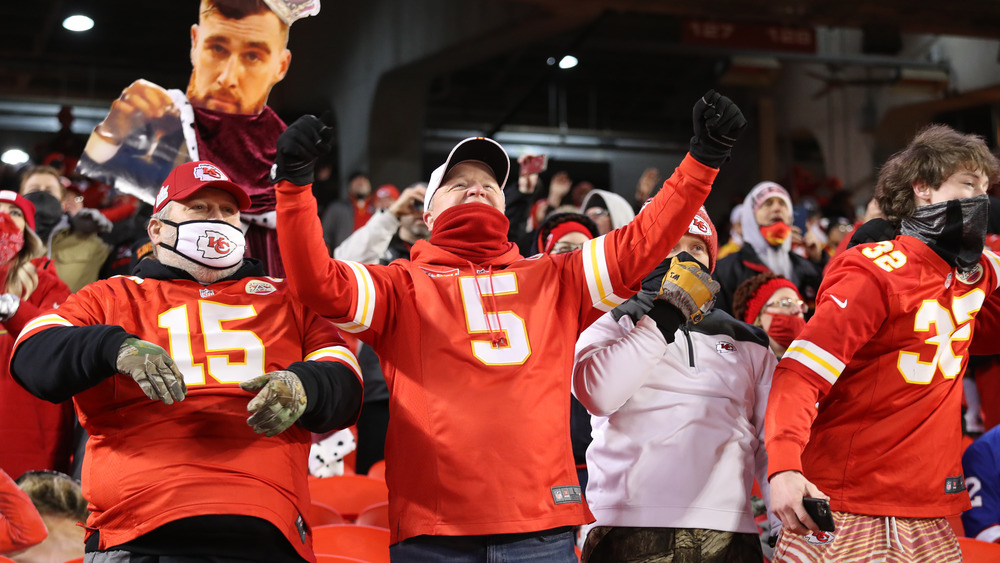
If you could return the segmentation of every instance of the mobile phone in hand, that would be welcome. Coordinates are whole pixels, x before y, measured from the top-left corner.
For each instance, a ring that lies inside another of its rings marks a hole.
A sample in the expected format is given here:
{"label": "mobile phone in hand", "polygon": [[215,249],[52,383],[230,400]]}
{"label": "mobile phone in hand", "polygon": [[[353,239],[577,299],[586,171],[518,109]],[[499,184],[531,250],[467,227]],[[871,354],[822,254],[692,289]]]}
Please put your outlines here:
{"label": "mobile phone in hand", "polygon": [[523,176],[540,173],[546,170],[547,166],[547,155],[532,155],[526,157],[520,166],[520,175]]}
{"label": "mobile phone in hand", "polygon": [[835,527],[831,509],[827,500],[819,498],[803,497],[803,504],[806,511],[815,523],[819,526],[820,530],[830,532],[835,531]]}

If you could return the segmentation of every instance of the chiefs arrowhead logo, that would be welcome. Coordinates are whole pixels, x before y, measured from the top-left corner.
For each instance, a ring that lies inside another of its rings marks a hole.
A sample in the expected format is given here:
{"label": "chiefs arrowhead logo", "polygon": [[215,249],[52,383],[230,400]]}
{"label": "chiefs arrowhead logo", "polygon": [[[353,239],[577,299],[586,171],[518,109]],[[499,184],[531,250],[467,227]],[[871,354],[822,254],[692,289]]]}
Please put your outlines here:
{"label": "chiefs arrowhead logo", "polygon": [[169,185],[162,185],[156,197],[154,207],[158,207],[168,198],[169,194]]}
{"label": "chiefs arrowhead logo", "polygon": [[731,353],[736,352],[736,348],[734,344],[730,342],[724,341],[718,341],[716,345],[716,349],[719,354]]}
{"label": "chiefs arrowhead logo", "polygon": [[212,230],[206,230],[205,235],[198,237],[197,248],[206,259],[220,259],[232,253],[237,245],[221,232]]}
{"label": "chiefs arrowhead logo", "polygon": [[266,295],[274,292],[278,289],[273,284],[259,280],[251,280],[247,282],[245,289],[247,294]]}
{"label": "chiefs arrowhead logo", "polygon": [[689,227],[689,233],[696,235],[711,236],[712,232],[707,222],[701,216],[695,216],[692,221]]}
{"label": "chiefs arrowhead logo", "polygon": [[229,179],[222,171],[215,166],[207,163],[203,163],[196,166],[193,170],[193,175],[197,180],[206,182],[224,180],[228,181]]}

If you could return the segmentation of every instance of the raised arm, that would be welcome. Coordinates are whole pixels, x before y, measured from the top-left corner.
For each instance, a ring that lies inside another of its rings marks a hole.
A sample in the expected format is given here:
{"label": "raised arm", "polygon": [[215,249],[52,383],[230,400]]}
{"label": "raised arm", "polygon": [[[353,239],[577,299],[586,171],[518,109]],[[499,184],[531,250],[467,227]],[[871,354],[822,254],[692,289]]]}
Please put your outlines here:
{"label": "raised arm", "polygon": [[279,137],[275,165],[272,173],[276,186],[277,231],[280,252],[284,258],[287,280],[294,294],[305,304],[320,315],[331,319],[342,331],[359,332],[372,326],[388,310],[385,300],[391,295],[367,268],[358,263],[338,260],[329,257],[324,239],[316,202],[310,191],[316,158],[328,151],[332,140],[332,130],[314,116],[307,115],[298,119]]}

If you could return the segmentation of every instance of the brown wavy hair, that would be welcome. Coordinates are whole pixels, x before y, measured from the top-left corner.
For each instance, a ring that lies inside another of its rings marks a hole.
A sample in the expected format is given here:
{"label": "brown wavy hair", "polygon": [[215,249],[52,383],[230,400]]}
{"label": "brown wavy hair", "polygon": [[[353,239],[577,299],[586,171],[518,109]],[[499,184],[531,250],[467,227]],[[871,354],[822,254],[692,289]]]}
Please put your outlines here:
{"label": "brown wavy hair", "polygon": [[937,190],[950,176],[962,169],[983,172],[993,184],[1000,178],[1000,165],[981,136],[959,132],[946,125],[932,124],[919,131],[906,148],[890,157],[880,170],[875,190],[875,198],[886,219],[897,225],[904,219],[911,217],[916,209],[916,202],[912,186],[922,183]]}

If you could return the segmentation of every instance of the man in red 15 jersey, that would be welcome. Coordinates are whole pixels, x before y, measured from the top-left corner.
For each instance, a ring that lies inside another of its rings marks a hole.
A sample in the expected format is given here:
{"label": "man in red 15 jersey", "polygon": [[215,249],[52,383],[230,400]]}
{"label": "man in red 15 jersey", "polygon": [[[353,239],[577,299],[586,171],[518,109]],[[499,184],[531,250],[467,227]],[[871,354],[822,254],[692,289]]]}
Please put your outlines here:
{"label": "man in red 15 jersey", "polygon": [[323,432],[352,425],[360,410],[362,390],[359,367],[334,326],[295,300],[284,281],[265,276],[259,261],[244,257],[239,212],[250,204],[246,193],[210,162],[183,163],[168,176],[161,189],[147,230],[157,258],[141,261],[133,274],[94,283],[28,324],[15,345],[11,371],[18,382],[38,397],[55,402],[72,397],[82,424],[89,434],[81,482],[89,505],[87,548],[95,563],[120,561],[122,551],[137,556],[210,557],[215,561],[314,561],[308,518],[307,461],[312,432]]}
{"label": "man in red 15 jersey", "polygon": [[[900,235],[892,240],[856,246],[836,258],[825,273],[815,314],[799,337],[789,347],[775,372],[765,420],[772,507],[784,524],[774,561],[826,561],[871,560],[944,562],[960,560],[959,546],[945,518],[970,507],[962,476],[960,412],[963,373],[974,328],[991,330],[995,327],[979,323],[976,315],[1000,283],[1000,258],[984,248],[988,200],[984,190],[1000,175],[1000,168],[981,138],[933,125],[920,132],[905,150],[891,157],[880,172],[875,196],[887,220],[900,227]],[[828,497],[837,531],[823,534],[804,510],[802,497]]]}

